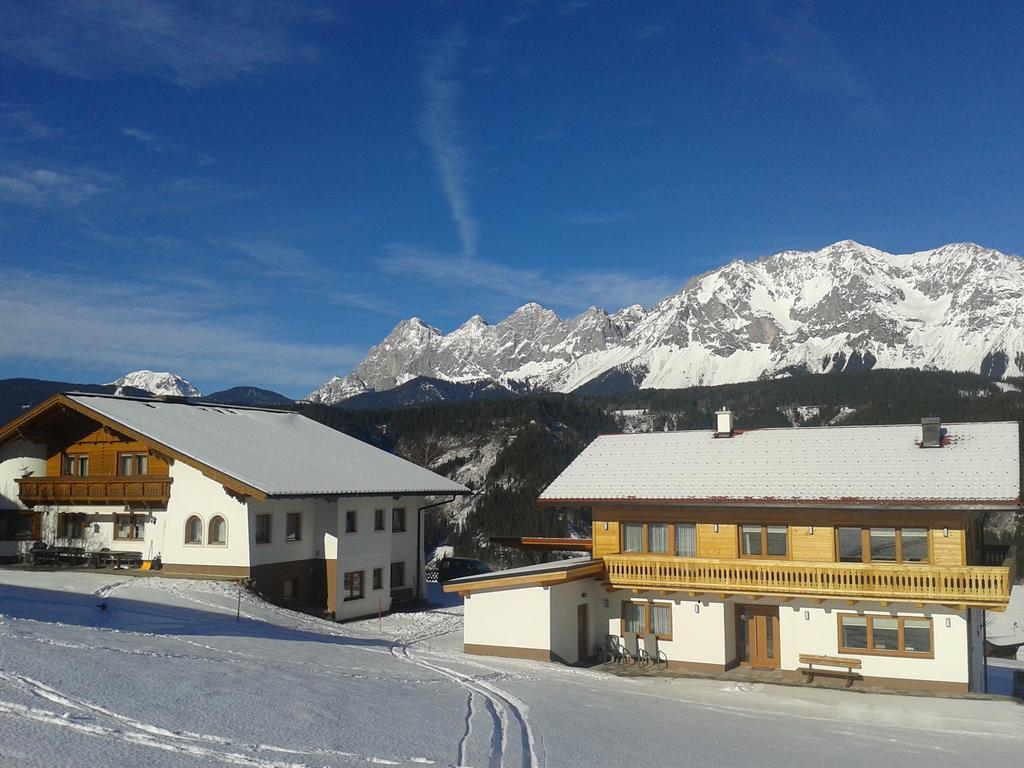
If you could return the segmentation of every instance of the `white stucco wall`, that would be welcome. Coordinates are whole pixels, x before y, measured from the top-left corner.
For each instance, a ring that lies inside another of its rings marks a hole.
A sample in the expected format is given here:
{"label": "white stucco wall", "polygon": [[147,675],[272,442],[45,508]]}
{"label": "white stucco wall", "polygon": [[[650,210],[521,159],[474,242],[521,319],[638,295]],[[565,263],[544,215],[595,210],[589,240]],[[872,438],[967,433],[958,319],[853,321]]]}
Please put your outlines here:
{"label": "white stucco wall", "polygon": [[[175,461],[170,468],[171,490],[167,511],[157,515],[154,533],[164,564],[224,566],[249,566],[249,541],[246,505],[227,494],[222,485],[206,477],[196,469],[180,461]],[[223,545],[208,544],[209,524],[215,515],[223,516],[227,523],[227,543]],[[198,515],[203,521],[202,544],[185,544],[185,523],[191,515]]]}
{"label": "white stucco wall", "polygon": [[[374,614],[379,610],[386,612],[391,608],[391,563],[403,561],[405,574],[404,587],[415,590],[419,581],[418,594],[424,595],[426,591],[423,557],[419,558],[419,568],[417,573],[417,548],[422,542],[422,525],[417,526],[417,511],[424,503],[423,497],[354,497],[340,499],[337,503],[337,594],[335,615],[338,620]],[[345,600],[344,574],[362,570],[364,581],[363,597],[359,599]],[[392,531],[392,515],[394,507],[405,508],[406,531]],[[356,512],[356,532],[346,533],[346,515],[348,511]],[[374,531],[374,512],[379,509],[384,513],[384,530]],[[382,570],[381,589],[373,590],[373,571],[376,567]]]}
{"label": "white stucco wall", "polygon": [[606,633],[622,637],[622,602],[633,600],[644,602],[651,600],[658,604],[667,604],[671,606],[673,631],[672,640],[659,640],[659,647],[670,660],[699,664],[725,665],[734,657],[734,645],[727,645],[727,639],[734,637],[734,632],[726,620],[727,614],[731,622],[732,610],[720,601],[699,600],[673,595],[666,597],[649,594],[634,595],[630,590],[607,594],[609,603]]}
{"label": "white stucco wall", "polygon": [[[275,499],[263,501],[248,501],[247,507],[248,512],[246,538],[253,566],[284,562],[334,557],[337,546],[335,533],[336,517],[336,505],[321,498],[299,498],[295,499]],[[271,518],[271,539],[269,543],[255,543],[255,517],[261,514],[269,514]],[[286,537],[288,513],[301,513],[300,538],[295,541],[288,541]]]}
{"label": "white stucco wall", "polygon": [[[481,645],[546,650],[551,650],[551,614],[550,591],[539,587],[519,587],[501,590],[475,592],[466,599],[464,605],[464,642],[468,645]],[[575,626],[575,614],[572,619]]]}
{"label": "white stucco wall", "polygon": [[594,611],[593,604],[598,590],[603,597],[604,592],[594,580],[587,579],[549,586],[550,622],[550,650],[568,665],[579,662],[578,605],[587,604],[588,620],[588,656],[596,648],[594,627],[595,623],[591,615]]}

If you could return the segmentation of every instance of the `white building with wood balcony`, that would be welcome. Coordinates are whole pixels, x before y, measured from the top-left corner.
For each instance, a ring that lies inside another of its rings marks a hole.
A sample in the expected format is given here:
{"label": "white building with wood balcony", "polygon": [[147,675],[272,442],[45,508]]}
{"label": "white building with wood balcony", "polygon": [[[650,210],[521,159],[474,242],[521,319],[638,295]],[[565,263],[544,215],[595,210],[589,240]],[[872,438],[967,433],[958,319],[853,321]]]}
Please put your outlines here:
{"label": "white building with wood balcony", "polygon": [[470,492],[464,486],[291,411],[208,404],[176,398],[147,399],[71,393],[56,395],[0,428],[0,561],[22,560],[37,541],[65,559],[160,563],[166,573],[249,579],[257,591],[274,602],[323,612],[341,619],[388,611],[393,599],[424,597],[423,510]]}
{"label": "white building with wood balcony", "polygon": [[730,412],[722,411],[716,430],[602,436],[593,441],[541,495],[538,503],[551,508],[590,508],[593,522],[592,556],[452,581],[444,588],[465,595],[465,651],[576,663],[596,657],[610,639],[638,652],[645,646],[676,669],[718,674],[739,665],[775,671],[778,678],[836,674],[860,685],[956,692],[984,690],[985,611],[1005,610],[1014,578],[1013,550],[983,543],[984,518],[995,512],[1019,512],[1021,504],[1020,441],[1017,422],[902,425],[738,430]]}

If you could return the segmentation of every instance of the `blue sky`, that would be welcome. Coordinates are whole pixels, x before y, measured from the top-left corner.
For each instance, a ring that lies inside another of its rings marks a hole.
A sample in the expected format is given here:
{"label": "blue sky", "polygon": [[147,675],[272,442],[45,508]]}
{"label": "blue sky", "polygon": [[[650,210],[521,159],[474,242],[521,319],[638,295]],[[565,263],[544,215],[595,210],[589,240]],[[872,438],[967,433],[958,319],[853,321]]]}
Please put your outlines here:
{"label": "blue sky", "polygon": [[103,382],[140,367],[179,372],[205,391],[246,383],[298,395],[352,366],[403,317],[417,315],[447,332],[477,311],[494,323],[527,301],[539,301],[567,317],[593,304],[612,310],[637,302],[649,305],[680,287],[688,277],[729,261],[849,238],[898,253],[967,239],[1011,253],[1024,252],[1024,6],[1013,3],[461,3],[241,4],[7,1],[0,8],[0,270],[0,375]]}

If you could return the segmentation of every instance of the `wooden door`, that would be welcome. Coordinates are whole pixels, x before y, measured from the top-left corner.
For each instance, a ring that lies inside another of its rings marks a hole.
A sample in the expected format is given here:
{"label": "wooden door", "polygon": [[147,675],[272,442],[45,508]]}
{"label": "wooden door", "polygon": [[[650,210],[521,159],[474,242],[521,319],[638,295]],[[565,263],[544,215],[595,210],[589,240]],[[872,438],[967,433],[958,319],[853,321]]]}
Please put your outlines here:
{"label": "wooden door", "polygon": [[780,639],[778,606],[738,605],[737,610],[737,655],[741,662],[754,668],[775,669],[780,668]]}
{"label": "wooden door", "polygon": [[578,663],[582,663],[589,659],[588,609],[587,604],[579,604],[577,611],[578,645]]}

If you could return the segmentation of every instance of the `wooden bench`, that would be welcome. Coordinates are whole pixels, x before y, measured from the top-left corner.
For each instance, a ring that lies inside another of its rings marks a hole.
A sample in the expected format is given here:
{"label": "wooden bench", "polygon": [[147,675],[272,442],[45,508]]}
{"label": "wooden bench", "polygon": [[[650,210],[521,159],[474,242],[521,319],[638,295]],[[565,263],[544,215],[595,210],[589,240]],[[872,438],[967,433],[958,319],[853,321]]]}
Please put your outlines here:
{"label": "wooden bench", "polygon": [[[806,675],[808,684],[813,681],[815,674],[833,675],[847,678],[846,687],[851,687],[854,681],[861,678],[860,673],[853,671],[861,669],[862,663],[860,659],[845,658],[805,654],[799,654],[799,662],[808,666],[798,670]],[[835,669],[823,669],[815,668],[815,664],[819,667],[845,667],[845,672]]]}

